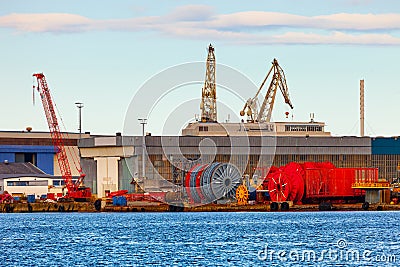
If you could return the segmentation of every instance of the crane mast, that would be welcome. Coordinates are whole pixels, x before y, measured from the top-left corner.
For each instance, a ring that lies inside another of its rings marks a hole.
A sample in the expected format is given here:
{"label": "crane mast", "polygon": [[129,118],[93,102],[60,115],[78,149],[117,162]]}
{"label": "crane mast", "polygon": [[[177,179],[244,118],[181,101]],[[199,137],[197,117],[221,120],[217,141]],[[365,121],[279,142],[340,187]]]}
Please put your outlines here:
{"label": "crane mast", "polygon": [[[290,99],[287,85],[285,75],[283,70],[276,59],[273,59],[272,65],[254,97],[247,100],[240,114],[241,116],[248,115],[248,122],[258,122],[262,123],[271,121],[272,112],[275,101],[276,95],[278,88],[279,88],[284,98],[285,103],[289,105],[292,110],[293,106]],[[262,104],[259,111],[257,109],[257,102],[258,96],[263,88],[272,72],[272,78],[270,83],[266,94]]]}
{"label": "crane mast", "polygon": [[65,147],[64,139],[60,129],[55,110],[54,105],[45,77],[43,73],[37,73],[32,75],[37,78],[37,86],[36,88],[40,95],[42,103],[45,113],[52,140],[53,145],[56,151],[57,160],[58,162],[63,180],[68,191],[67,196],[74,199],[79,198],[90,198],[91,195],[90,188],[80,186],[83,182],[85,175],[79,165],[78,169],[80,176],[78,180],[75,184],[72,179],[72,174]]}
{"label": "crane mast", "polygon": [[217,122],[216,98],[216,81],[215,76],[216,66],[214,50],[213,46],[210,44],[208,48],[208,53],[206,67],[206,74],[204,86],[202,89],[202,100],[200,105],[201,113],[201,122]]}

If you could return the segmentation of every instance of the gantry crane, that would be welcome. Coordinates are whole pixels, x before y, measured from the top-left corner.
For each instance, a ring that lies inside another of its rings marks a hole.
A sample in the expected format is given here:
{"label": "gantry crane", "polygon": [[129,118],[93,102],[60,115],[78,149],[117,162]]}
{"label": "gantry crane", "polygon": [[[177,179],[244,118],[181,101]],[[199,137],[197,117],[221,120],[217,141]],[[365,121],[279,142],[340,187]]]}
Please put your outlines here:
{"label": "gantry crane", "polygon": [[200,106],[201,112],[201,122],[217,122],[216,95],[216,85],[215,76],[216,66],[214,50],[213,46],[210,44],[208,48],[208,54],[206,66],[206,74],[204,86],[202,89],[202,98]]}
{"label": "gantry crane", "polygon": [[[289,105],[292,110],[293,106],[290,100],[285,75],[282,68],[279,66],[278,61],[274,59],[271,67],[256,94],[253,98],[248,99],[240,113],[241,117],[247,114],[248,117],[247,122],[270,122],[278,86],[285,100],[285,103]],[[259,111],[257,109],[257,102],[258,96],[271,73],[273,73],[271,81],[263,102]]]}
{"label": "gantry crane", "polygon": [[32,75],[37,78],[37,86],[36,88],[40,95],[45,113],[52,140],[53,145],[56,151],[56,154],[62,177],[64,181],[67,191],[66,198],[77,200],[87,200],[91,198],[91,192],[90,188],[82,186],[85,175],[83,172],[78,160],[74,162],[79,172],[80,176],[76,182],[73,182],[71,170],[68,158],[63,135],[60,130],[55,110],[55,108],[45,77],[43,73],[37,73]]}

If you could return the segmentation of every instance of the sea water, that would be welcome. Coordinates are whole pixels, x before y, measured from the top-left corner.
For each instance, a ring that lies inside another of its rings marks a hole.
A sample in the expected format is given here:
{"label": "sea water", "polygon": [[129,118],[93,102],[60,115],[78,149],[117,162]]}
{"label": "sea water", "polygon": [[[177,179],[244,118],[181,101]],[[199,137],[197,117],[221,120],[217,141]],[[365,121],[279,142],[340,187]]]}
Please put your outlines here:
{"label": "sea water", "polygon": [[0,214],[0,266],[196,266],[400,266],[400,212],[371,212],[250,212],[158,213],[41,213],[19,214]]}

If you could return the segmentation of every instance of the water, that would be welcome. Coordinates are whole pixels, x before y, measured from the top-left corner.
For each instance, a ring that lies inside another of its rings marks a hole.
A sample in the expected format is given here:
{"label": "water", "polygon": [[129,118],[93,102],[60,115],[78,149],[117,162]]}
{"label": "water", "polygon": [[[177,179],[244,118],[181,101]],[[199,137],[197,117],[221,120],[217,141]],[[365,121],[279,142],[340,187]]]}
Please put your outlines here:
{"label": "water", "polygon": [[315,212],[267,213],[243,212],[241,213],[44,213],[22,214],[0,214],[0,266],[142,266],[146,265],[161,266],[396,266],[400,265],[400,235],[399,226],[400,212]]}

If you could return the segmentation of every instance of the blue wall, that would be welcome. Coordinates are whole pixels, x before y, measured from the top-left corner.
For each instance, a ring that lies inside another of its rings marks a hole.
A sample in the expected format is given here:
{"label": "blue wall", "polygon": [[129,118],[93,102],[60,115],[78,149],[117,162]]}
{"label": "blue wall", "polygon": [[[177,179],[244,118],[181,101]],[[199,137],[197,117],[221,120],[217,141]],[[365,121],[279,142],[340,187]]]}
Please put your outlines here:
{"label": "blue wall", "polygon": [[[55,153],[53,152],[54,153],[37,153],[37,167],[42,170],[46,173],[49,174],[54,175],[54,157]],[[54,151],[54,147],[53,150]]]}
{"label": "blue wall", "polygon": [[371,138],[371,142],[372,154],[375,155],[400,155],[400,138],[394,137],[386,138],[382,137],[379,137],[375,138]]}
{"label": "blue wall", "polygon": [[10,162],[15,162],[15,153],[36,153],[37,157],[36,156],[36,161],[37,167],[46,173],[54,176],[54,162],[55,150],[53,146],[28,146],[20,145],[22,146],[16,145],[0,145],[0,162],[4,162],[4,160],[8,160]]}
{"label": "blue wall", "polygon": [[1,152],[0,153],[0,162],[5,162],[3,161],[8,160],[8,162],[15,162],[15,153]]}

